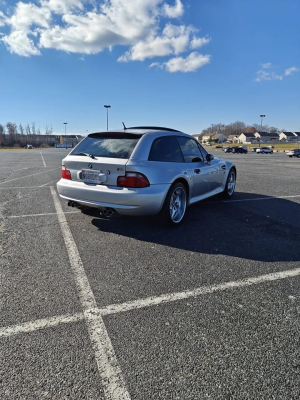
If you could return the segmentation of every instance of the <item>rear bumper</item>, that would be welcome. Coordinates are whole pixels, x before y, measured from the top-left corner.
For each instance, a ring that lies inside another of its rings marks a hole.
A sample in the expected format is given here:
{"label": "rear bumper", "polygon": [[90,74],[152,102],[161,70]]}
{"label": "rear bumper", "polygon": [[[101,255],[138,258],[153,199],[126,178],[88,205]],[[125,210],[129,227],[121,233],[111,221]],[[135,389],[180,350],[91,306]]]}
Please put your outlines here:
{"label": "rear bumper", "polygon": [[122,215],[140,216],[155,215],[159,213],[161,209],[170,186],[169,184],[155,185],[145,188],[132,188],[110,187],[103,185],[88,185],[82,182],[61,179],[57,184],[57,189],[61,198],[67,201],[72,201],[80,205],[102,209],[105,208],[111,208]]}

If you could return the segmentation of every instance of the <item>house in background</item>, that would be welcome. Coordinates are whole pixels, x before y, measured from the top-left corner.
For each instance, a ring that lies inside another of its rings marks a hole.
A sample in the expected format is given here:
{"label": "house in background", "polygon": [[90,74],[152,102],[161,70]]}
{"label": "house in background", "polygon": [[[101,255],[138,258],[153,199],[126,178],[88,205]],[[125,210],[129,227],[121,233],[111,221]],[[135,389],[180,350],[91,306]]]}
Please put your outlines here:
{"label": "house in background", "polygon": [[223,143],[227,141],[227,136],[223,134],[216,133],[216,135],[215,133],[212,137],[212,140],[217,141],[219,143]]}
{"label": "house in background", "polygon": [[241,133],[238,137],[237,139],[239,143],[252,144],[250,143],[256,142],[256,137],[254,133],[247,132],[249,133]]}
{"label": "house in background", "polygon": [[297,140],[297,135],[292,132],[281,132],[279,135],[279,140],[283,142],[296,142]]}
{"label": "house in background", "polygon": [[234,143],[238,143],[238,136],[236,135],[229,135],[227,138],[227,142]]}
{"label": "house in background", "polygon": [[261,143],[264,142],[278,142],[279,140],[279,135],[276,133],[265,132],[261,131],[258,131],[254,133],[255,136],[257,141]]}

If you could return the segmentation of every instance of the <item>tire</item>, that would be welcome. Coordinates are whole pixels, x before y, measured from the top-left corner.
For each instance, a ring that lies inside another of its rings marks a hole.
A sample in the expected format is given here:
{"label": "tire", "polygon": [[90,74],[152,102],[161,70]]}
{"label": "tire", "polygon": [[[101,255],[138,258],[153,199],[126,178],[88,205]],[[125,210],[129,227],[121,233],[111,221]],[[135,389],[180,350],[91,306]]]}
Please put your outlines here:
{"label": "tire", "polygon": [[234,168],[231,168],[228,174],[227,181],[226,179],[226,184],[224,190],[221,194],[223,198],[227,198],[227,199],[232,197],[234,193],[236,182],[236,172]]}
{"label": "tire", "polygon": [[298,153],[297,158],[300,158],[300,154],[299,155]]}
{"label": "tire", "polygon": [[[289,158],[292,158],[292,156],[289,156]],[[297,157],[299,157],[298,155]]]}
{"label": "tire", "polygon": [[179,225],[182,221],[184,217],[186,212],[187,200],[187,194],[185,186],[180,182],[175,182],[170,188],[165,200],[161,213],[163,224],[169,226],[174,227]]}

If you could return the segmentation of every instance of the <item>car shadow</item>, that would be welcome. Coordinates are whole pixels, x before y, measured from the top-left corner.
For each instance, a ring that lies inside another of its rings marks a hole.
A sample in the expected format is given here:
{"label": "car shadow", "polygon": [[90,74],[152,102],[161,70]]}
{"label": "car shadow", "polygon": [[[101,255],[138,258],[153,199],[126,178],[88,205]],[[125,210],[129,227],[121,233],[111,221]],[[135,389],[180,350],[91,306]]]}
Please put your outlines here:
{"label": "car shadow", "polygon": [[236,192],[233,200],[224,201],[218,196],[189,207],[186,214],[185,219],[181,225],[175,228],[162,227],[159,216],[150,218],[114,216],[109,219],[100,217],[98,210],[83,210],[83,212],[92,216],[98,215],[98,217],[92,219],[92,224],[102,232],[107,232],[133,238],[140,241],[149,242],[193,252],[212,254],[219,254],[246,259],[267,262],[300,261],[300,203],[280,198],[273,198],[265,195]]}

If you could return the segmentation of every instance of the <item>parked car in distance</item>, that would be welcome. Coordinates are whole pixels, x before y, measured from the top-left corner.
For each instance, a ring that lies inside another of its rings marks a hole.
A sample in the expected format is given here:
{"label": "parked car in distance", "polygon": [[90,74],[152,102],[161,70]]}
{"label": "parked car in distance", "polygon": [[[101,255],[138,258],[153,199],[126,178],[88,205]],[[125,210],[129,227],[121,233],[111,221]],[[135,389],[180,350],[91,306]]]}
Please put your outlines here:
{"label": "parked car in distance", "polygon": [[300,158],[300,148],[296,149],[293,149],[287,152],[286,155],[290,157],[290,158],[295,157]]}
{"label": "parked car in distance", "polygon": [[223,148],[223,146],[221,145],[216,145],[216,148]]}
{"label": "parked car in distance", "polygon": [[226,153],[232,152],[232,147],[227,147],[223,148],[223,151]]}
{"label": "parked car in distance", "polygon": [[252,150],[252,152],[256,152],[257,149],[259,149],[259,147],[253,147]]}
{"label": "parked car in distance", "polygon": [[273,154],[273,150],[267,147],[261,147],[257,149],[256,152],[258,154]]}
{"label": "parked car in distance", "polygon": [[67,201],[69,206],[82,207],[80,206],[99,208],[103,216],[111,216],[115,211],[121,215],[142,216],[160,214],[161,220],[172,226],[177,226],[183,219],[186,212],[186,207],[197,202],[218,194],[231,199],[235,189],[236,177],[236,168],[233,163],[213,156],[206,151],[196,139],[187,134],[170,128],[152,127],[128,127],[121,130],[107,131],[90,134],[79,143],[62,161],[61,179],[57,184],[57,189],[61,198]]}
{"label": "parked car in distance", "polygon": [[247,154],[248,150],[243,146],[239,146],[237,147],[233,147],[232,149],[232,153],[239,154]]}
{"label": "parked car in distance", "polygon": [[206,146],[212,146],[212,144],[210,143],[205,143]]}
{"label": "parked car in distance", "polygon": [[33,149],[33,146],[29,144],[25,146],[25,149]]}

